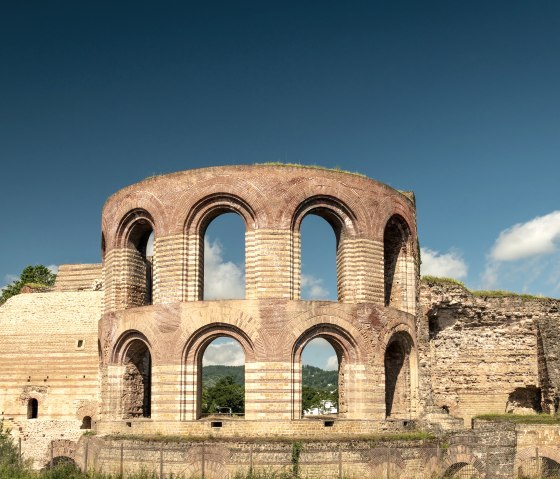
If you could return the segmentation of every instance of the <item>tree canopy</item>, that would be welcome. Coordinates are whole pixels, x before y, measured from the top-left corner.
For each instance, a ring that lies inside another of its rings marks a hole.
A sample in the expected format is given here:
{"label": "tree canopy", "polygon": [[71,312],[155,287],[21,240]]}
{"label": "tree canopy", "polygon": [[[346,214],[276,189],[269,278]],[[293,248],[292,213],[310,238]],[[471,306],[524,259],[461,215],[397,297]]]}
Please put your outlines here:
{"label": "tree canopy", "polygon": [[23,286],[27,285],[42,286],[49,287],[54,285],[56,278],[56,274],[51,271],[50,269],[43,265],[39,265],[31,266],[31,265],[24,268],[19,278],[2,289],[0,297],[0,305],[7,301],[11,297],[20,293]]}
{"label": "tree canopy", "polygon": [[212,386],[207,388],[203,388],[202,409],[202,413],[213,413],[220,412],[219,409],[224,408],[231,408],[232,413],[244,413],[244,387],[236,383],[232,376],[226,376],[221,378]]}

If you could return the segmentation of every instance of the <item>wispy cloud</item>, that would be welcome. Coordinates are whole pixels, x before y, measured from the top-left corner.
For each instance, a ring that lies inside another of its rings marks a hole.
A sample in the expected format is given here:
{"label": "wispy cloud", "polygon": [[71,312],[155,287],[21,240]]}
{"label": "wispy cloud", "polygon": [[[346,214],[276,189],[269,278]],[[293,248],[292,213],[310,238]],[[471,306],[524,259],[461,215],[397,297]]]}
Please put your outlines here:
{"label": "wispy cloud", "polygon": [[244,352],[238,342],[231,340],[233,341],[222,342],[220,343],[214,342],[209,345],[206,350],[203,357],[203,366],[214,365],[243,366],[245,362]]}
{"label": "wispy cloud", "polygon": [[218,238],[212,242],[205,238],[204,243],[204,299],[243,299],[245,296],[245,282],[244,273],[241,267],[229,261],[224,261],[223,256],[223,248]]}
{"label": "wispy cloud", "polygon": [[301,276],[302,298],[309,299],[327,299],[329,296],[329,292],[323,285],[323,279],[307,274],[302,274]]}
{"label": "wispy cloud", "polygon": [[467,265],[458,251],[452,250],[446,253],[442,253],[428,248],[421,248],[421,260],[422,258],[421,271],[421,275],[428,275],[440,277],[449,277],[459,279],[466,277],[468,269]]}

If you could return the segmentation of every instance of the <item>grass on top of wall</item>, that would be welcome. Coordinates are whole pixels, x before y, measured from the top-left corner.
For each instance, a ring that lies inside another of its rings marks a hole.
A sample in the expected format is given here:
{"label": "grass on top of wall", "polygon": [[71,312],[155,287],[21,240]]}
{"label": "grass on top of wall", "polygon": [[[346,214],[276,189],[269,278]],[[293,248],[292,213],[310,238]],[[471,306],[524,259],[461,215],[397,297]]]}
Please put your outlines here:
{"label": "grass on top of wall", "polygon": [[407,441],[430,440],[436,439],[436,436],[431,433],[423,431],[405,431],[407,432],[383,433],[363,435],[343,436],[325,433],[319,438],[280,436],[258,437],[234,437],[198,436],[187,436],[155,434],[150,435],[116,434],[104,436],[105,439],[122,441],[122,440],[170,443],[207,442],[235,442],[240,440],[258,443],[267,443],[271,442],[280,443],[293,443],[295,442],[308,443],[330,441],[337,441],[341,442],[348,441],[384,442],[399,441]]}
{"label": "grass on top of wall", "polygon": [[454,284],[462,287],[466,289],[465,284],[462,282],[453,278],[447,277],[440,277],[428,275],[422,276],[422,281],[431,282],[429,283],[450,284]]}
{"label": "grass on top of wall", "polygon": [[476,419],[500,422],[509,422],[517,424],[529,424],[560,425],[560,415],[540,414],[523,415],[517,414],[483,414],[475,416]]}
{"label": "grass on top of wall", "polygon": [[296,163],[286,163],[278,161],[273,162],[269,162],[255,163],[255,165],[270,166],[284,166],[288,167],[309,168],[328,171],[333,171],[343,173],[350,174],[366,178],[368,176],[359,172],[355,172],[343,169],[338,166],[332,167],[326,167],[318,165],[311,165]]}
{"label": "grass on top of wall", "polygon": [[497,298],[502,297],[512,297],[524,299],[545,299],[545,296],[539,296],[527,294],[517,293],[509,291],[501,290],[476,290],[471,292],[473,296]]}

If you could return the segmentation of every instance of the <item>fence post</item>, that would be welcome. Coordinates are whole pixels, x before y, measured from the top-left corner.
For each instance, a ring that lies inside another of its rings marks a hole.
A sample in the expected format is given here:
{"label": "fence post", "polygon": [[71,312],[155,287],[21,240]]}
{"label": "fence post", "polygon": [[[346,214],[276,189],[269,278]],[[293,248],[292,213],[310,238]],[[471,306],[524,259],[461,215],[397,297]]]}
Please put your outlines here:
{"label": "fence post", "polygon": [[50,449],[50,468],[52,468],[54,464],[54,451],[53,440],[51,440]]}
{"label": "fence post", "polygon": [[124,478],[123,469],[124,449],[123,443],[121,441],[120,450],[120,478]]}
{"label": "fence post", "polygon": [[160,464],[159,479],[163,479],[163,444],[161,444],[160,447]]}
{"label": "fence post", "polygon": [[339,445],[338,456],[338,478],[341,479],[342,479],[342,447],[343,446]]}
{"label": "fence post", "polygon": [[206,443],[202,442],[201,459],[201,479],[205,479],[205,444]]}
{"label": "fence post", "polygon": [[251,442],[250,446],[249,457],[249,473],[252,474],[253,472],[253,445]]}

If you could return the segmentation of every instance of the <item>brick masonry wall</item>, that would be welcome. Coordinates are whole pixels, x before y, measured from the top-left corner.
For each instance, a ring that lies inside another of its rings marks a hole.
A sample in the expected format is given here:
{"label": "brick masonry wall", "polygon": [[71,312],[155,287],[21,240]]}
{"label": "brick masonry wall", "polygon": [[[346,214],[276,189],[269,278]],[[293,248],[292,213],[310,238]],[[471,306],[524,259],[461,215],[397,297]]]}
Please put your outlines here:
{"label": "brick masonry wall", "polygon": [[[11,428],[16,437],[22,437],[23,452],[28,457],[33,457],[40,462],[44,457],[43,446],[52,438],[66,437],[74,439],[84,433],[80,429],[84,415],[98,419],[99,377],[97,322],[101,315],[103,294],[99,291],[78,292],[54,292],[17,295],[9,299],[0,309],[0,370],[2,374],[0,397],[0,410],[7,426]],[[38,419],[27,419],[29,399],[38,400]]]}

